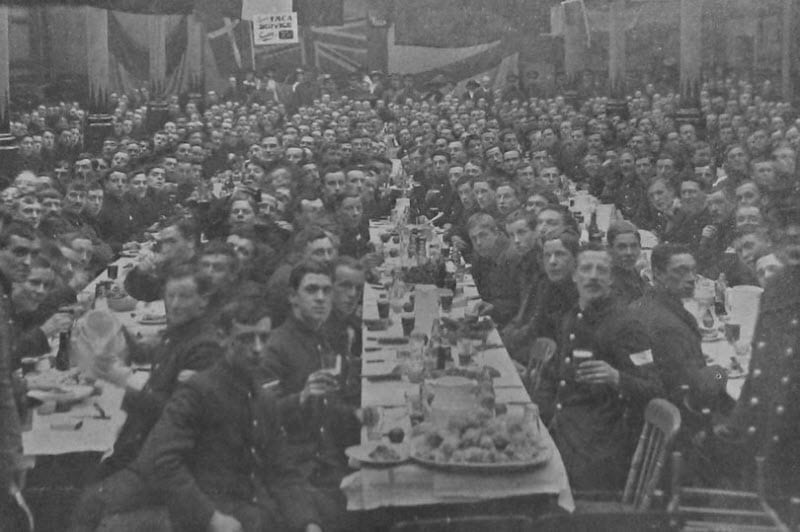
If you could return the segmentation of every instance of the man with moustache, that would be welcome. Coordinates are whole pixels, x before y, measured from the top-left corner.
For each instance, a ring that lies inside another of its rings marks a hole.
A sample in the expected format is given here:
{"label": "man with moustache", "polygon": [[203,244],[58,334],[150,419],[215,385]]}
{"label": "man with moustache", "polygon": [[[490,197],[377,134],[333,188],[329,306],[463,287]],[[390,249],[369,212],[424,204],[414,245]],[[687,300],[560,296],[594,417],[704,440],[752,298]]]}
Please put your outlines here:
{"label": "man with moustache", "polygon": [[644,410],[650,399],[662,395],[663,388],[656,371],[646,331],[629,310],[611,296],[612,274],[612,259],[607,251],[599,247],[585,249],[579,253],[573,278],[578,291],[578,303],[563,319],[558,339],[559,350],[543,369],[542,382],[533,399],[540,408],[563,458],[572,487],[581,490],[618,490],[623,487],[643,419]]}

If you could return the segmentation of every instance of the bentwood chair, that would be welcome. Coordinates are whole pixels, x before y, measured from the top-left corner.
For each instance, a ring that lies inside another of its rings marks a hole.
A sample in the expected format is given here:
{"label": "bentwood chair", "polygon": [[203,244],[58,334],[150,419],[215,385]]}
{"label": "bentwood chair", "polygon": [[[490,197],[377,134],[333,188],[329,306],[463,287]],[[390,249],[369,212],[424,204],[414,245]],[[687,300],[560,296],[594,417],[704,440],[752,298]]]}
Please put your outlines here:
{"label": "bentwood chair", "polygon": [[[663,399],[653,399],[648,404],[645,411],[643,428],[630,467],[625,487],[619,500],[611,502],[608,494],[584,493],[575,493],[577,512],[644,512],[650,509],[654,499],[658,494],[658,488],[669,451],[681,425],[681,416],[677,407]],[[582,496],[591,500],[581,500]]]}
{"label": "bentwood chair", "polygon": [[549,338],[541,337],[536,339],[530,349],[527,367],[523,376],[523,383],[526,387],[532,396],[540,385],[542,369],[553,356],[556,351],[556,342]]}
{"label": "bentwood chair", "polygon": [[[756,492],[681,486],[683,461],[681,453],[675,452],[672,456],[672,465],[671,498],[668,509],[673,521],[682,531],[699,532],[719,532],[735,530],[737,532],[788,532],[797,528],[783,523],[772,507],[766,502],[765,495],[764,457],[756,456]],[[800,501],[792,499],[792,514],[796,515]]]}
{"label": "bentwood chair", "polygon": [[533,522],[530,517],[519,515],[509,515],[505,516],[470,516],[454,518],[424,519],[397,523],[391,527],[390,532],[529,532],[533,530]]}

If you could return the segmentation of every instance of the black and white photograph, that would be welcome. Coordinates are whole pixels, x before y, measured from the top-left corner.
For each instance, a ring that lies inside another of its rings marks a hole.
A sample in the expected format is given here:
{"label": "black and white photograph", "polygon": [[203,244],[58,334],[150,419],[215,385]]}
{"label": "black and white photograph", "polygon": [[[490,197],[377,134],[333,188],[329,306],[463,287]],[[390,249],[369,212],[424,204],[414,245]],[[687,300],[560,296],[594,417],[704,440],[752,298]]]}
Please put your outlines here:
{"label": "black and white photograph", "polygon": [[800,0],[0,0],[0,532],[800,532]]}

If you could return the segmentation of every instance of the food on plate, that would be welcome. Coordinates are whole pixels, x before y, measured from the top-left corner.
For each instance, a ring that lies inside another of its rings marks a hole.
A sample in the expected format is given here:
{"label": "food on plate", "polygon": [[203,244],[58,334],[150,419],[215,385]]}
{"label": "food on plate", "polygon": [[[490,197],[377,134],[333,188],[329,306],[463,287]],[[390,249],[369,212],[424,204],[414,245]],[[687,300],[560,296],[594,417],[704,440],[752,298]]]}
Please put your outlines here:
{"label": "food on plate", "polygon": [[85,382],[81,375],[81,371],[78,367],[65,371],[60,371],[53,368],[39,373],[30,373],[25,376],[27,385],[29,390],[45,390],[45,391],[62,389],[66,387],[82,384]]}
{"label": "food on plate", "polygon": [[413,455],[422,460],[445,464],[505,464],[534,462],[546,449],[539,437],[537,422],[505,415],[494,417],[487,411],[481,411],[453,417],[444,429],[429,422],[420,423],[415,427],[412,442]]}
{"label": "food on plate", "polygon": [[450,339],[452,344],[458,338],[466,338],[478,340],[485,340],[495,325],[490,316],[468,316],[460,319],[454,319],[447,317],[440,318],[440,326],[444,334]]}
{"label": "food on plate", "polygon": [[142,315],[141,321],[150,321],[154,322],[158,321],[162,321],[166,320],[166,316],[165,314],[153,313],[146,313]]}
{"label": "food on plate", "polygon": [[402,460],[402,457],[394,450],[386,445],[380,444],[373,449],[368,455],[370,459],[376,462],[396,462]]}

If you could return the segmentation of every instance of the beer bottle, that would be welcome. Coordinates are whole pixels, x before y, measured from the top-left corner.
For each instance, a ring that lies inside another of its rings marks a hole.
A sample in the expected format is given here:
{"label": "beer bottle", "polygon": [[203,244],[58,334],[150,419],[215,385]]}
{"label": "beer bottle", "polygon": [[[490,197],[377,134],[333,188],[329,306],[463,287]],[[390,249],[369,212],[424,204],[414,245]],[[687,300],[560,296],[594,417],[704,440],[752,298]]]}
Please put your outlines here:
{"label": "beer bottle", "polygon": [[55,359],[55,368],[60,371],[65,371],[70,369],[70,332],[62,332],[59,336],[59,347]]}

